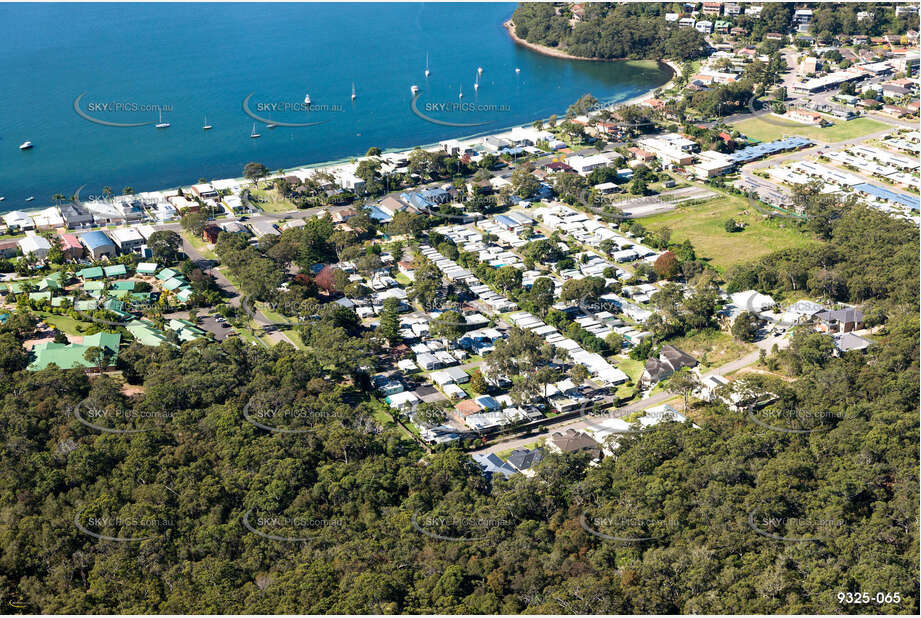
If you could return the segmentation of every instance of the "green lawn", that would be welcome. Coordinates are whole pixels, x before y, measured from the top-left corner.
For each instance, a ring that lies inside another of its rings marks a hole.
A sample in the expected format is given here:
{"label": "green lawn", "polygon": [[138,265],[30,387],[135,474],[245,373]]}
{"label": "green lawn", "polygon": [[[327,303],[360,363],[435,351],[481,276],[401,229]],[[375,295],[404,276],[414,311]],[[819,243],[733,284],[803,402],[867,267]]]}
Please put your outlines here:
{"label": "green lawn", "polygon": [[211,260],[219,261],[218,257],[214,251],[210,249],[207,243],[201,238],[189,232],[184,230],[181,234],[183,238],[187,241],[205,257]]}
{"label": "green lawn", "polygon": [[264,201],[253,202],[256,206],[269,213],[277,214],[289,212],[297,209],[293,202],[281,197],[276,189],[253,189],[250,194],[254,197]]}
{"label": "green lawn", "polygon": [[[763,141],[772,141],[794,135],[805,137],[818,142],[827,143],[838,142],[859,137],[887,129],[890,125],[867,118],[859,118],[848,121],[840,121],[829,127],[818,127],[804,124],[800,126],[782,126],[760,118],[752,118],[738,122],[733,125],[737,130],[750,137]],[[771,120],[791,125],[797,124],[793,121],[771,116]]]}
{"label": "green lawn", "polygon": [[[34,314],[48,324],[52,325],[56,329],[68,334],[77,335],[83,335],[88,328],[93,325],[93,322],[77,320],[67,315],[60,315],[42,311],[36,311]],[[79,325],[83,330],[78,330]]]}
{"label": "green lawn", "polygon": [[[721,271],[734,264],[750,261],[778,250],[809,245],[815,242],[804,233],[792,226],[789,220],[766,220],[741,197],[724,195],[724,197],[701,204],[677,207],[674,211],[642,219],[643,225],[649,229],[658,230],[667,227],[671,230],[671,242],[681,242],[687,239],[693,244],[698,257],[708,259],[712,265]],[[746,224],[744,231],[730,233],[725,231],[724,224],[729,217]]]}

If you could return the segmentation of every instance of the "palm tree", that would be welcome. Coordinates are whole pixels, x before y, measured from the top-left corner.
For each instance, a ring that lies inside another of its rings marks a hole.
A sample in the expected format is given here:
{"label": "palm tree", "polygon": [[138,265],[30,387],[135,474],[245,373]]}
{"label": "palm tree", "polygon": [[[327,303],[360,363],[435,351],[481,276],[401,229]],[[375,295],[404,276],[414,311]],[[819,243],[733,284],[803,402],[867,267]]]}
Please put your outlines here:
{"label": "palm tree", "polygon": [[111,197],[114,193],[114,192],[111,186],[104,186],[102,190],[103,195],[106,199],[107,198]]}
{"label": "palm tree", "polygon": [[55,193],[52,197],[55,201],[57,206],[60,206],[61,202],[67,197],[64,194],[60,193]]}

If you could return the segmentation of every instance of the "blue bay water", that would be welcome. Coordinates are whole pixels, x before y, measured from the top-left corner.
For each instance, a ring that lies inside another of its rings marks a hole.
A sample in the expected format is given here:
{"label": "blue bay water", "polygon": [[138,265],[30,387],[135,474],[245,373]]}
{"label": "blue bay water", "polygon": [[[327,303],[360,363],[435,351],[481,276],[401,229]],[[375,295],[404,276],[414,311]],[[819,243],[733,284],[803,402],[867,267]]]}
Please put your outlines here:
{"label": "blue bay water", "polygon": [[[550,58],[514,44],[501,25],[514,11],[515,4],[272,4],[208,3],[204,4],[0,4],[0,50],[4,59],[0,77],[0,197],[0,210],[45,206],[58,191],[68,196],[84,184],[83,199],[109,185],[119,192],[127,185],[139,192],[189,184],[199,180],[240,176],[245,163],[258,160],[274,170],[362,155],[373,145],[385,149],[404,148],[501,129],[561,113],[586,91],[605,101],[623,101],[667,82],[671,70],[655,63],[604,63]],[[113,122],[157,122],[156,111],[132,111],[135,106],[165,106],[169,129],[112,127],[91,123],[74,112],[74,100],[83,93],[79,107],[94,117]],[[269,128],[257,122],[260,139],[250,139],[254,121],[244,113],[242,103],[251,92],[250,109],[276,122],[325,122],[319,126]],[[490,122],[478,128],[435,125],[416,117],[410,109],[412,84],[420,87],[419,109],[430,116],[453,123]],[[496,107],[491,111],[431,111],[433,104],[458,102],[461,88],[464,102]],[[282,109],[302,104],[306,92],[322,110]],[[28,139],[36,145],[28,152],[17,147]],[[478,67],[482,67],[478,91],[474,90]],[[423,75],[428,54],[431,77]],[[202,131],[204,116],[214,129]],[[350,101],[352,83],[359,97]],[[127,108],[111,112],[113,103]]]}

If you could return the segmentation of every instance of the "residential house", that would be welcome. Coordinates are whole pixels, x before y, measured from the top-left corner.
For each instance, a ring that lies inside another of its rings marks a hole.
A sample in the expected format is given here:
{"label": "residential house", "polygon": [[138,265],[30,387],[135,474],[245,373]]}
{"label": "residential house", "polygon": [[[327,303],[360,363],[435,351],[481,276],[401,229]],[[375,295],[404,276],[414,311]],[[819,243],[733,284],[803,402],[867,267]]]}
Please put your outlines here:
{"label": "residential house", "polygon": [[531,450],[524,448],[514,449],[507,459],[507,462],[516,470],[528,476],[533,476],[537,465],[542,461],[545,455],[544,449],[538,447]]}
{"label": "residential house", "polygon": [[137,229],[131,228],[118,228],[110,231],[110,236],[112,240],[118,247],[121,253],[126,253],[138,250],[147,242]]}
{"label": "residential house", "polygon": [[116,245],[112,241],[103,231],[95,230],[79,235],[80,241],[86,248],[90,256],[93,260],[98,260],[104,257],[112,258],[117,255]]}
{"label": "residential house", "polygon": [[207,242],[213,244],[217,242],[219,234],[223,231],[219,225],[215,224],[209,224],[204,227],[202,231],[202,238]]}
{"label": "residential house", "polygon": [[815,316],[818,320],[817,329],[823,332],[834,333],[845,333],[862,329],[864,316],[863,312],[857,308],[847,308],[845,309],[824,311],[819,313]]}
{"label": "residential house", "polygon": [[677,348],[671,345],[664,345],[661,349],[658,358],[651,358],[647,360],[644,371],[641,377],[641,382],[650,385],[660,381],[670,376],[682,368],[694,368],[698,363],[694,358]]}
{"label": "residential house", "polygon": [[702,13],[706,15],[717,16],[721,15],[722,11],[722,2],[704,2],[702,8]]}
{"label": "residential house", "polygon": [[863,351],[871,345],[870,341],[851,332],[847,332],[839,334],[833,336],[834,345],[838,354],[850,351]]}
{"label": "residential house", "polygon": [[602,453],[601,445],[593,439],[587,434],[570,428],[562,432],[554,432],[547,442],[548,449],[554,453],[561,454],[577,452],[586,452],[591,454],[594,460],[601,457]]}
{"label": "residential house", "polygon": [[38,235],[33,231],[28,231],[23,239],[19,240],[18,246],[24,255],[30,255],[35,258],[41,260],[46,258],[51,248],[49,241],[43,237]]}
{"label": "residential house", "polygon": [[60,245],[65,256],[69,259],[79,259],[83,257],[84,249],[78,238],[74,234],[64,233],[59,233]]}

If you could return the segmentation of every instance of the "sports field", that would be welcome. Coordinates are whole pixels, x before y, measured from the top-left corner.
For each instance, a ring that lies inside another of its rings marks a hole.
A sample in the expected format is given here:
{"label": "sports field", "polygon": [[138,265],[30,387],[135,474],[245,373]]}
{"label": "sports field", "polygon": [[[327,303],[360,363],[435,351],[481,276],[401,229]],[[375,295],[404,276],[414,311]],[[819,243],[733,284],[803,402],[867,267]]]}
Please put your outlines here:
{"label": "sports field", "polygon": [[[776,116],[765,116],[767,117],[751,118],[732,124],[735,128],[743,134],[761,141],[772,141],[780,139],[786,136],[801,136],[822,143],[834,143],[856,138],[887,129],[890,125],[867,118],[859,118],[848,121],[839,121],[835,124],[824,128],[804,124],[796,126],[795,122]],[[771,123],[775,119],[777,124]]]}

